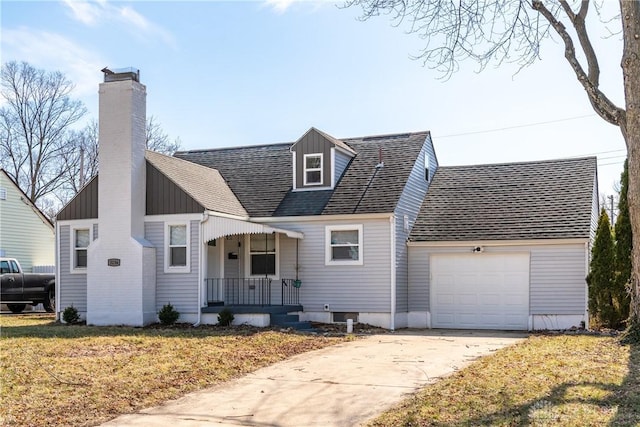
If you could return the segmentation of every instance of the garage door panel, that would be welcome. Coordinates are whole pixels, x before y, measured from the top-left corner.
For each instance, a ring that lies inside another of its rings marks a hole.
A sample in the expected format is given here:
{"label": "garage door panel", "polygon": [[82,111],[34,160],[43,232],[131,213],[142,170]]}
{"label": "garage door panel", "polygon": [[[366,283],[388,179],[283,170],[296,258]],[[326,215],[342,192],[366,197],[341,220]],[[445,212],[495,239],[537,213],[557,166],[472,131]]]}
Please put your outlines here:
{"label": "garage door panel", "polygon": [[432,327],[439,328],[488,329],[527,329],[529,308],[529,254],[488,254],[454,255],[431,255],[431,302]]}

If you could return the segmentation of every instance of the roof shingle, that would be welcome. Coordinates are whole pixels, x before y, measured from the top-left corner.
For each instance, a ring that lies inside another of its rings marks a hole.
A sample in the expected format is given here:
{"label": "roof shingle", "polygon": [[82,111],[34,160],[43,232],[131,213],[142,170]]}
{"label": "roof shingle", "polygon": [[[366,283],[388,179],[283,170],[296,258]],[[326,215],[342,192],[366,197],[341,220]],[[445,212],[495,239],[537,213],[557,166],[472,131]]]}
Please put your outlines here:
{"label": "roof shingle", "polygon": [[412,241],[518,240],[533,239],[590,238],[591,214],[596,174],[596,157],[517,163],[446,167],[441,167],[437,170],[410,236]]}
{"label": "roof shingle", "polygon": [[145,156],[149,162],[207,210],[244,217],[248,216],[247,212],[228,186],[217,170],[209,168],[177,158],[164,155],[147,149]]}
{"label": "roof shingle", "polygon": [[[343,139],[339,140],[357,153],[333,191],[292,191],[292,157],[289,149],[292,144],[280,144],[220,149],[177,152],[176,157],[208,167],[218,169],[251,217],[316,215],[321,214],[388,213],[394,211],[418,155],[429,133],[419,132],[401,134]],[[381,154],[384,162],[384,167],[376,169]]]}

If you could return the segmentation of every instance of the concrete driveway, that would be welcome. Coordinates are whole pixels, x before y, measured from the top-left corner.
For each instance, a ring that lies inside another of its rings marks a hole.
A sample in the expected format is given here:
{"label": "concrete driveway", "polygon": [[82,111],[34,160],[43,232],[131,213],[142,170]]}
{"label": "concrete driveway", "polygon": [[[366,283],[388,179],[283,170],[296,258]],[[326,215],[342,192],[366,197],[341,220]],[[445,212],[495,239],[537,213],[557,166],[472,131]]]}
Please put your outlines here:
{"label": "concrete driveway", "polygon": [[212,425],[233,426],[357,426],[372,418],[410,394],[446,375],[464,367],[480,357],[523,340],[527,335],[523,333],[484,331],[418,330],[402,330],[392,333],[368,336],[364,338],[296,356],[235,380],[193,393],[161,406],[122,416],[103,425],[112,426],[174,426],[178,427]]}

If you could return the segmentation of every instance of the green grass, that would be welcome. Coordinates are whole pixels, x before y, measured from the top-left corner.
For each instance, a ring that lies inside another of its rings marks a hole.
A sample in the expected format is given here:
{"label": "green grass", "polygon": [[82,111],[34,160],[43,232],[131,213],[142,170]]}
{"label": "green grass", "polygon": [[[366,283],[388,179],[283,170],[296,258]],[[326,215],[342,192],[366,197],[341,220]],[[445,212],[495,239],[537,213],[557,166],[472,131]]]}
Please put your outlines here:
{"label": "green grass", "polygon": [[640,426],[640,348],[633,346],[622,346],[616,338],[588,336],[540,335],[531,337],[519,345],[503,349],[432,385],[388,411],[370,423],[371,426],[538,426]]}
{"label": "green grass", "polygon": [[2,315],[0,319],[0,425],[31,425],[68,426],[95,425],[125,413],[130,413],[239,376],[300,353],[338,343],[345,339],[283,333],[253,328],[222,328],[212,327],[190,328],[157,328],[95,327],[54,323],[52,315]]}

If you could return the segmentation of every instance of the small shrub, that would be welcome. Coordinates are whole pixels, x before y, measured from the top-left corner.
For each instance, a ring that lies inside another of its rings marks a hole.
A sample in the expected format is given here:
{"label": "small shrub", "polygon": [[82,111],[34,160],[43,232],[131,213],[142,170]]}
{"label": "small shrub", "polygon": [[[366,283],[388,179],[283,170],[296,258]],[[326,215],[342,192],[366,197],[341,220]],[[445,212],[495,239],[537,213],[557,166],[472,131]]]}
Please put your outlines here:
{"label": "small shrub", "polygon": [[68,324],[74,324],[79,322],[80,320],[80,316],[77,309],[72,305],[70,306],[65,308],[62,314],[62,317],[64,321]]}
{"label": "small shrub", "polygon": [[164,325],[172,325],[179,319],[180,313],[174,309],[174,307],[169,303],[164,305],[160,311],[158,315],[160,322]]}
{"label": "small shrub", "polygon": [[234,319],[235,318],[233,314],[230,310],[226,308],[219,312],[218,317],[218,321],[219,325],[224,326],[230,326]]}

